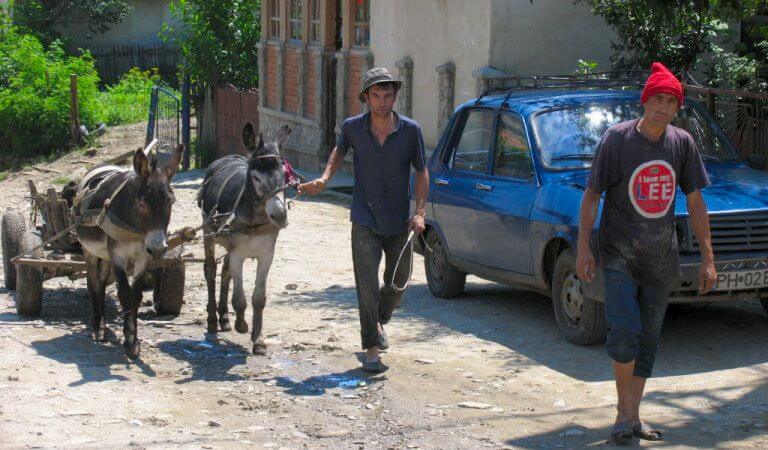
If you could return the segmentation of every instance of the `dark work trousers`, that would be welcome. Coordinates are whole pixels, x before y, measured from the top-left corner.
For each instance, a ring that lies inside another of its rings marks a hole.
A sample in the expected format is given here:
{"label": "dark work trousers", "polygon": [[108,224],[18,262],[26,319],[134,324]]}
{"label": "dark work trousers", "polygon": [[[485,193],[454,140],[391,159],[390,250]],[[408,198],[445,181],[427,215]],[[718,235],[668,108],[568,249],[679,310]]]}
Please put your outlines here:
{"label": "dark work trousers", "polygon": [[[407,248],[398,267],[398,274],[393,273],[400,253],[407,240],[408,233],[400,233],[392,235],[381,235],[366,227],[353,224],[352,231],[352,245],[353,263],[360,316],[362,348],[367,349],[378,345],[378,336],[377,323],[386,324],[390,319],[395,308],[399,306],[403,293],[392,289],[391,282],[395,274],[395,285],[401,287],[406,283],[410,272],[411,256],[411,246]],[[379,283],[379,268],[383,251],[385,258],[384,286],[380,288]]]}

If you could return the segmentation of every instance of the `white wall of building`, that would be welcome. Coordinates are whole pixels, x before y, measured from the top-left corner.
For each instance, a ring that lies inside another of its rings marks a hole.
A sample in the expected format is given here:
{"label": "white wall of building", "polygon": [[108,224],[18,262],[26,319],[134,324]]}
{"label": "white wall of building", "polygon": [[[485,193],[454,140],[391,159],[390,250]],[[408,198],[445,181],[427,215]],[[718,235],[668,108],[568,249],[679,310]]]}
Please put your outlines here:
{"label": "white wall of building", "polygon": [[431,148],[436,144],[441,130],[437,130],[438,110],[438,74],[434,68],[447,62],[452,62],[456,65],[455,101],[457,105],[475,96],[475,80],[472,75],[473,70],[488,65],[490,50],[491,0],[376,0],[371,2],[371,50],[374,55],[374,65],[387,67],[397,75],[396,62],[407,55],[414,61],[412,115],[423,127],[426,145]]}

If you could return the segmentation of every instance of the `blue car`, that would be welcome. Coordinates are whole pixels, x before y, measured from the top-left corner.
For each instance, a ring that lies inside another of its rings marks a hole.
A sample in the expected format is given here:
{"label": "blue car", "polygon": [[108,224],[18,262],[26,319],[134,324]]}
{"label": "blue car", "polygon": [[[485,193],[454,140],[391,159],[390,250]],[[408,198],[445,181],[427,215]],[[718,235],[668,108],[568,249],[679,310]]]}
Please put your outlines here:
{"label": "blue car", "polygon": [[[575,257],[580,203],[594,154],[603,133],[611,125],[643,115],[638,89],[572,87],[568,88],[503,90],[460,105],[454,112],[429,162],[431,185],[427,208],[426,246],[417,244],[417,252],[424,254],[429,289],[439,299],[462,295],[467,273],[507,285],[534,291],[551,297],[559,329],[567,341],[583,345],[602,342],[606,334],[601,273],[592,284],[581,283],[575,275]],[[768,172],[755,170],[740,159],[738,151],[702,105],[687,98],[674,124],[687,130],[697,142],[713,184],[702,191],[709,211],[718,278],[715,289],[707,295],[697,295],[697,271],[701,258],[688,216],[684,194],[678,189],[675,214],[683,281],[674,288],[669,302],[702,302],[758,298],[767,309],[768,305]]]}

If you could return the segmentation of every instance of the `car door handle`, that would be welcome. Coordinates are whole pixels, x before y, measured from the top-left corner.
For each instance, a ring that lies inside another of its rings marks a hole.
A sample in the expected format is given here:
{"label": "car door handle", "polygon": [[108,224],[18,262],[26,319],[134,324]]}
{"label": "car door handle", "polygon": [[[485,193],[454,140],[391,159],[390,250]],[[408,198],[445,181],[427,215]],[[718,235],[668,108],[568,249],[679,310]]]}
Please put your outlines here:
{"label": "car door handle", "polygon": [[435,178],[435,184],[439,186],[445,186],[449,185],[449,180],[441,178]]}
{"label": "car door handle", "polygon": [[493,186],[485,184],[480,183],[476,183],[475,188],[479,190],[487,191],[491,191],[493,188]]}

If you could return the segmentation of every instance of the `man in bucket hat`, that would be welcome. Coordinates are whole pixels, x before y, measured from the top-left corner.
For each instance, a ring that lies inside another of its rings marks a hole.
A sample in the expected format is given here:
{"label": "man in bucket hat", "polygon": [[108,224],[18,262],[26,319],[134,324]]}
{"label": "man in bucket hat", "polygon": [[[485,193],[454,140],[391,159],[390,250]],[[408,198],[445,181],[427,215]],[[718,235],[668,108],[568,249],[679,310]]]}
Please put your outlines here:
{"label": "man in bucket hat", "polygon": [[[400,303],[403,292],[399,287],[404,286],[410,273],[411,249],[407,241],[410,230],[417,236],[424,230],[425,204],[429,187],[429,177],[425,161],[424,143],[420,126],[414,121],[393,111],[397,95],[402,83],[394,78],[386,68],[373,68],[364,74],[359,100],[369,105],[369,112],[345,120],[336,145],[320,178],[300,185],[299,192],[311,195],[321,192],[340,167],[348,150],[353,147],[355,184],[351,211],[353,264],[360,316],[362,348],[366,351],[362,370],[375,373],[386,371],[378,353],[389,346],[388,339],[383,327],[390,319],[393,311]],[[410,215],[410,168],[415,168],[415,211]],[[382,252],[385,256],[384,286],[380,288],[378,275]]]}
{"label": "man in bucket hat", "polygon": [[[682,85],[672,73],[660,63],[654,63],[641,96],[644,117],[613,125],[604,133],[593,162],[581,206],[576,268],[579,279],[590,283],[594,280],[596,262],[603,270],[605,285],[605,312],[608,329],[606,349],[613,362],[618,397],[617,416],[611,435],[616,444],[627,444],[634,437],[649,440],[661,440],[661,433],[642,421],[639,412],[646,381],[651,375],[671,285],[681,278],[674,218],[676,188],[680,187],[686,197],[687,208],[702,257],[698,283],[699,293],[704,294],[714,286],[716,275],[706,206],[700,190],[710,183],[696,143],[687,131],[671,125],[684,100]],[[600,227],[594,242],[590,240],[602,192],[605,197]],[[597,262],[590,247],[593,243],[596,251]]]}

